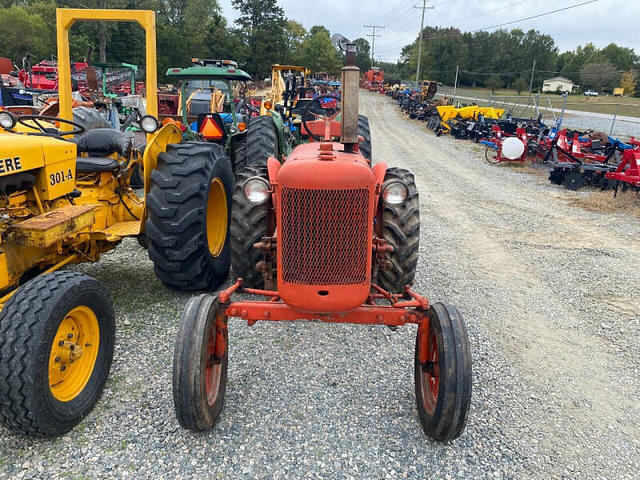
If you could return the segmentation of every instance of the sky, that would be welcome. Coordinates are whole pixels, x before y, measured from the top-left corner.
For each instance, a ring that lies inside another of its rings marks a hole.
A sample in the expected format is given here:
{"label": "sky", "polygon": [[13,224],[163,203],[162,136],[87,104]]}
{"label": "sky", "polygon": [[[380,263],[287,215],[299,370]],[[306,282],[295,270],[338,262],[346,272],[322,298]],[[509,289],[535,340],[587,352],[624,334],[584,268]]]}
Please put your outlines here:
{"label": "sky", "polygon": [[[375,61],[395,62],[399,57],[402,47],[414,41],[420,31],[421,9],[413,7],[422,5],[422,0],[324,0],[320,1],[278,0],[287,17],[301,23],[308,29],[317,24],[326,26],[332,34],[338,32],[351,39],[361,37],[372,40],[364,35],[372,33],[365,25],[384,25],[375,33],[382,35],[375,39]],[[506,29],[519,28],[524,30],[535,29],[552,36],[561,52],[571,50],[590,41],[600,48],[612,42],[635,49],[636,53],[640,53],[640,37],[637,32],[640,15],[640,0],[597,0],[596,2],[569,10],[505,26]],[[477,30],[573,5],[588,0],[428,0],[426,4],[435,8],[425,10],[425,26],[454,27],[467,31]],[[238,17],[229,0],[219,0],[226,18],[230,21]]]}

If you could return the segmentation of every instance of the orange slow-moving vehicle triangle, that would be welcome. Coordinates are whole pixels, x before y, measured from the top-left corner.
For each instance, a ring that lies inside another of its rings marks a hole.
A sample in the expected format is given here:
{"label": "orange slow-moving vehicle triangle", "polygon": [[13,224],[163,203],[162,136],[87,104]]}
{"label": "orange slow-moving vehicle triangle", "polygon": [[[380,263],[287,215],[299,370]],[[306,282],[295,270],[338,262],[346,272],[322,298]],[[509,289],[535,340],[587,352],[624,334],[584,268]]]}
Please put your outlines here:
{"label": "orange slow-moving vehicle triangle", "polygon": [[206,117],[203,121],[201,125],[200,132],[205,140],[219,140],[224,137],[224,133],[214,119],[210,117]]}

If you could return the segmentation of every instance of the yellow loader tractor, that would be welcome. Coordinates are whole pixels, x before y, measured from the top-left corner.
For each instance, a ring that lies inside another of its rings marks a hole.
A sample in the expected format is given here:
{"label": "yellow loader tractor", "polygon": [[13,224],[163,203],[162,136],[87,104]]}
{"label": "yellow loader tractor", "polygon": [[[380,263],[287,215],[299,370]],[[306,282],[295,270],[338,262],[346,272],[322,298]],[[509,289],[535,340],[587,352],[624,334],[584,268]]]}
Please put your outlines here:
{"label": "yellow loader tractor", "polygon": [[[169,287],[182,290],[213,289],[225,279],[231,263],[228,232],[233,184],[232,166],[222,147],[212,143],[182,142],[182,132],[171,123],[158,130],[156,87],[155,42],[155,13],[150,11],[57,9],[57,17],[60,82],[60,118],[31,115],[19,117],[0,111],[0,421],[10,429],[31,436],[51,437],[66,433],[91,411],[100,396],[109,373],[114,348],[115,322],[112,300],[100,282],[84,274],[60,269],[69,264],[98,261],[101,254],[115,248],[125,237],[137,237],[147,244],[158,278]],[[148,135],[144,152],[136,151],[127,135],[111,129],[86,130],[71,120],[71,88],[67,31],[76,20],[137,21],[147,32],[147,115],[140,120],[141,127]],[[130,180],[135,164],[143,166],[144,188],[141,192],[131,189]]]}

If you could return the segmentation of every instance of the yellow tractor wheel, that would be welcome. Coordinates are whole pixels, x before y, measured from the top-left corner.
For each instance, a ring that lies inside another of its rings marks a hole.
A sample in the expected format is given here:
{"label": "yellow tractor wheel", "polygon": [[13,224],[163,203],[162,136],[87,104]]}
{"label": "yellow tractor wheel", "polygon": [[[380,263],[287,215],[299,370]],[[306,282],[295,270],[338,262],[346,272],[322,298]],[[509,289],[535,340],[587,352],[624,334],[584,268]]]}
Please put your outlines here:
{"label": "yellow tractor wheel", "polygon": [[10,429],[30,436],[51,437],[66,433],[81,421],[92,409],[100,397],[111,366],[115,337],[115,323],[112,302],[104,287],[96,280],[82,273],[61,271],[37,277],[23,285],[5,305],[0,315],[0,419]]}
{"label": "yellow tractor wheel", "polygon": [[230,266],[230,239],[229,230],[231,205],[234,183],[234,177],[230,161],[222,147],[216,144],[195,142],[169,145],[166,152],[158,156],[158,167],[151,173],[151,189],[147,198],[148,216],[145,226],[149,256],[154,263],[156,275],[168,287],[179,290],[212,290],[226,279]]}

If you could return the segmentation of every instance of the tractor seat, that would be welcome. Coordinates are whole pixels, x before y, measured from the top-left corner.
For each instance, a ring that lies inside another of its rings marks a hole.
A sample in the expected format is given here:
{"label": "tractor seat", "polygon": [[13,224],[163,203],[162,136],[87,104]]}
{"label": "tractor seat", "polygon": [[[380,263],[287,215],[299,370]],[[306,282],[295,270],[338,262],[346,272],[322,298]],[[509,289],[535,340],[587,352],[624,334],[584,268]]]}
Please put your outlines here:
{"label": "tractor seat", "polygon": [[77,157],[76,164],[76,171],[79,173],[94,173],[111,172],[119,169],[119,162],[115,159],[107,157]]}
{"label": "tractor seat", "polygon": [[91,157],[105,157],[114,153],[124,157],[128,157],[132,149],[132,134],[108,128],[95,128],[87,131],[80,136],[72,140],[77,146],[78,153],[87,153]]}

